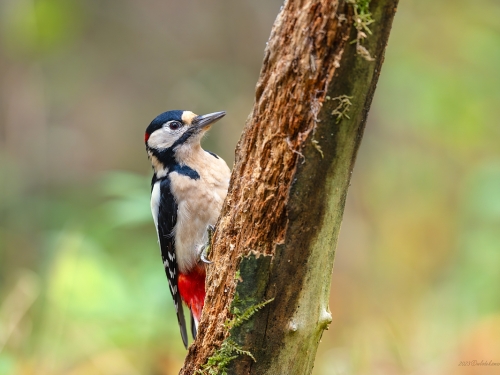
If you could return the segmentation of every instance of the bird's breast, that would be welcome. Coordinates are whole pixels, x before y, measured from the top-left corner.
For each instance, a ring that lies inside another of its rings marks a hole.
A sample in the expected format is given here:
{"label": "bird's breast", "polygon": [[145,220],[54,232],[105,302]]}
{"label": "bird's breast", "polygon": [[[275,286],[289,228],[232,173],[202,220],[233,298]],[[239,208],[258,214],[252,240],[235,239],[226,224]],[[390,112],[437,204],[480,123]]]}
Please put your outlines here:
{"label": "bird's breast", "polygon": [[[229,169],[222,160],[227,170],[217,170],[214,165],[208,163],[198,166],[189,165],[189,169],[194,172],[182,173],[178,171],[173,171],[169,174],[171,190],[178,205],[177,220],[175,231],[175,244],[179,271],[184,272],[194,267],[199,259],[200,250],[208,241],[207,227],[216,223],[228,190],[229,180]],[[206,154],[211,158],[216,160],[212,155]]]}

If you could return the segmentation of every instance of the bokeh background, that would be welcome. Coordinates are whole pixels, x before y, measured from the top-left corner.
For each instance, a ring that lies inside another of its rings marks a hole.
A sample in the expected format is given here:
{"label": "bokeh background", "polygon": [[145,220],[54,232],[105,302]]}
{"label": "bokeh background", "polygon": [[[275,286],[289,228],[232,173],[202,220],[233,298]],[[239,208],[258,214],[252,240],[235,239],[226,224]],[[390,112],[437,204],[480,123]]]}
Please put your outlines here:
{"label": "bokeh background", "polygon": [[[0,0],[0,375],[177,374],[184,355],[149,210],[150,168],[143,145],[143,132],[153,117],[167,109],[189,109],[199,114],[220,110],[229,112],[205,140],[205,146],[232,163],[235,145],[251,107],[265,44],[282,1],[274,0],[217,1]],[[459,366],[459,361],[500,361],[500,7],[497,0],[402,0],[394,24],[385,62],[353,176],[337,253],[330,304],[334,320],[320,343],[314,375],[347,374],[500,374],[500,366]]]}

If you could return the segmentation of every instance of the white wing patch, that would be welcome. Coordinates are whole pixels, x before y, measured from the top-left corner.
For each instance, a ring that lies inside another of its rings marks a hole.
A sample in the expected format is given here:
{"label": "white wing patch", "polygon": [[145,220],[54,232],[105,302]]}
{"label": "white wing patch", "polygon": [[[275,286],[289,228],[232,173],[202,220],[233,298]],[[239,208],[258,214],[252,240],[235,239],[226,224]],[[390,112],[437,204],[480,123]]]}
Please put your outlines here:
{"label": "white wing patch", "polygon": [[152,190],[151,197],[151,209],[156,231],[158,236],[158,217],[160,201],[161,194],[160,193],[160,185],[161,181],[157,181],[154,185]]}

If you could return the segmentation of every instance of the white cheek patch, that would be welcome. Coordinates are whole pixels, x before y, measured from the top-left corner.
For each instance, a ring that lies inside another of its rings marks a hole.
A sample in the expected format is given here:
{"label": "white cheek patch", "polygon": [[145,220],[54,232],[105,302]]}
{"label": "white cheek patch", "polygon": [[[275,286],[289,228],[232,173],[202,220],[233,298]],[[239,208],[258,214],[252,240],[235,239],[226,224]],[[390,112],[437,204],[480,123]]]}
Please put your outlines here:
{"label": "white cheek patch", "polygon": [[157,130],[150,135],[148,142],[149,147],[153,148],[160,149],[168,148],[173,145],[173,144],[178,137],[178,133],[173,131],[168,128],[164,127]]}

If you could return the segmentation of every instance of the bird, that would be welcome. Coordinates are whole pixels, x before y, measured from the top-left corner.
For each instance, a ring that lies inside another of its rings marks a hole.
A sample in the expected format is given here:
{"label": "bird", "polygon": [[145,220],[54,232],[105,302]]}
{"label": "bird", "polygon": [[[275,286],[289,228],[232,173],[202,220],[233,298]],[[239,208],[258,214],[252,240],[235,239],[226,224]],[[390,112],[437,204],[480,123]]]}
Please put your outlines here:
{"label": "bird", "polygon": [[214,123],[227,114],[223,111],[200,115],[184,110],[172,110],[163,113],[154,118],[145,131],[145,140],[146,150],[153,169],[153,175],[151,183],[151,209],[168,284],[174,303],[183,344],[188,348],[188,336],[183,307],[183,301],[190,310],[192,338],[195,339],[204,303],[205,293],[206,264],[211,263],[204,257],[209,245],[211,234],[220,214],[229,187],[230,169],[224,160],[216,154],[202,148],[200,142],[202,138]]}

